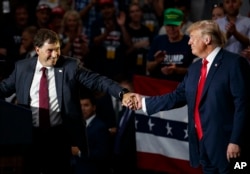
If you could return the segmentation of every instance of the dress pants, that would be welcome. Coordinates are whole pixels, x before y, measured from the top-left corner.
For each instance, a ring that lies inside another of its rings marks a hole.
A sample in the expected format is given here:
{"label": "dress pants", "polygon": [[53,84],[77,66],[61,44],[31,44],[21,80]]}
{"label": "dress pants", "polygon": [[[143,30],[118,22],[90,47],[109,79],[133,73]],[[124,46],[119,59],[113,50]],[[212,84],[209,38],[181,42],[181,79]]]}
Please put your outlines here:
{"label": "dress pants", "polygon": [[225,154],[225,159],[224,161],[220,161],[220,165],[218,165],[218,161],[215,162],[213,158],[212,160],[209,156],[207,152],[206,145],[204,144],[203,137],[200,141],[199,143],[200,157],[200,162],[202,166],[203,174],[231,174],[230,171],[230,165],[227,161],[226,158],[226,151]]}

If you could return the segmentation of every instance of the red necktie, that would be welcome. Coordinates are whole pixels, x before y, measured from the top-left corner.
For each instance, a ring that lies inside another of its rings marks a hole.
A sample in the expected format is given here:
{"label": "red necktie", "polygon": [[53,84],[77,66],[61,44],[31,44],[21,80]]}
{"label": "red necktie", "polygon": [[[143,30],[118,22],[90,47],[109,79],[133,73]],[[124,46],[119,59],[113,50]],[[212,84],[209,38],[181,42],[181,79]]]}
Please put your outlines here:
{"label": "red necktie", "polygon": [[43,67],[41,68],[42,74],[40,81],[39,96],[39,127],[44,128],[48,128],[50,125],[49,106],[49,98],[48,87],[48,83],[46,74],[47,68]]}
{"label": "red necktie", "polygon": [[200,120],[199,105],[201,97],[201,96],[205,82],[206,78],[207,68],[207,64],[208,62],[205,58],[203,61],[202,69],[201,67],[200,80],[198,86],[196,97],[195,108],[194,118],[195,122],[196,129],[198,136],[198,137],[200,141],[203,135],[202,128]]}

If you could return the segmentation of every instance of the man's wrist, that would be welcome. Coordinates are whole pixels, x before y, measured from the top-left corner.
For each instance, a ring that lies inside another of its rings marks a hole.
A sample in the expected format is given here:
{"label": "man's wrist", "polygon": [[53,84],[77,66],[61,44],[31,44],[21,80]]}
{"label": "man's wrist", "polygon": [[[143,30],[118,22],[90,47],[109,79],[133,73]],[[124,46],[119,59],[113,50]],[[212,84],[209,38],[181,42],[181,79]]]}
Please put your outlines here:
{"label": "man's wrist", "polygon": [[123,87],[122,91],[119,92],[119,98],[122,102],[123,96],[123,95],[130,92],[128,89],[124,88]]}

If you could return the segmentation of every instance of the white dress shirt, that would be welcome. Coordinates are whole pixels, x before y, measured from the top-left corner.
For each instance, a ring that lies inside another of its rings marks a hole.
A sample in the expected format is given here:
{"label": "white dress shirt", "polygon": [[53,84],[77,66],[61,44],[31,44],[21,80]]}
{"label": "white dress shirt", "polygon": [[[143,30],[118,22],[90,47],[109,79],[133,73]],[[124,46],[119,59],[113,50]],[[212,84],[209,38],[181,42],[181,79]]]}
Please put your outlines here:
{"label": "white dress shirt", "polygon": [[[61,125],[62,121],[57,96],[55,81],[54,68],[52,67],[45,67],[48,69],[47,74],[48,83],[49,93],[50,114],[50,122],[51,126]],[[37,61],[37,65],[36,66],[34,75],[32,83],[30,90],[30,94],[31,102],[30,104],[33,117],[33,126],[38,128],[39,124],[39,88],[40,80],[42,73],[43,72],[39,70],[43,67],[39,61]]]}
{"label": "white dress shirt", "polygon": [[86,120],[86,127],[88,127],[91,122],[96,116],[96,114],[94,114],[94,115],[90,117],[87,119]]}

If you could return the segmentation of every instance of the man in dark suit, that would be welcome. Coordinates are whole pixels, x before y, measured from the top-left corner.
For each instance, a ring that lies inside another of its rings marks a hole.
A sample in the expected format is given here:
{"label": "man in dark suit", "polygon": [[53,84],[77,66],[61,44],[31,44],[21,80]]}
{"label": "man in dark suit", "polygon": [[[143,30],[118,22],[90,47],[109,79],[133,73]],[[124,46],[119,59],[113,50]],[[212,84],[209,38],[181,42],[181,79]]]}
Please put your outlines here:
{"label": "man in dark suit", "polygon": [[[0,83],[0,97],[7,97],[16,92],[17,103],[31,109],[34,129],[33,130],[33,142],[25,158],[25,174],[31,173],[32,174],[40,173],[47,174],[53,174],[57,173],[64,174],[68,174],[70,170],[70,163],[71,147],[78,147],[82,153],[87,153],[87,148],[85,132],[85,125],[82,121],[81,107],[79,101],[79,90],[82,85],[90,89],[102,91],[121,99],[130,95],[125,93],[129,91],[124,89],[115,82],[105,77],[84,68],[78,60],[60,55],[60,41],[58,35],[51,30],[45,29],[40,29],[34,37],[34,42],[35,50],[38,56],[31,59],[22,60],[16,63],[15,68],[11,75]],[[44,114],[40,114],[41,103],[44,103],[45,99],[41,102],[39,99],[46,93],[48,93],[46,107]],[[41,75],[47,76],[47,87],[39,87]],[[41,126],[42,121],[40,119],[42,115],[46,115],[47,121],[45,128]],[[40,93],[40,89],[45,92]],[[44,72],[40,69],[45,69]]]}
{"label": "man in dark suit", "polygon": [[97,107],[96,102],[95,96],[90,94],[82,94],[80,101],[82,113],[83,121],[86,121],[86,128],[87,140],[89,147],[89,155],[81,154],[78,147],[72,148],[72,153],[73,157],[72,158],[74,173],[72,174],[111,174],[111,155],[110,148],[111,144],[110,139],[110,134],[106,122],[99,118],[98,114],[96,112]]}
{"label": "man in dark suit", "polygon": [[[124,104],[131,107],[135,105],[137,109],[141,109],[149,115],[157,112],[174,108],[180,105],[187,104],[188,108],[188,124],[189,146],[190,160],[191,166],[195,167],[202,166],[204,174],[219,174],[238,173],[237,168],[230,170],[230,163],[235,162],[231,165],[234,166],[239,162],[249,160],[249,155],[244,147],[247,147],[245,133],[247,133],[246,129],[249,125],[248,116],[249,118],[250,82],[250,69],[249,65],[245,59],[239,55],[227,51],[222,48],[225,42],[224,35],[220,30],[217,24],[212,21],[206,20],[196,22],[189,27],[190,38],[189,43],[192,48],[192,53],[201,58],[191,65],[184,79],[173,92],[165,95],[145,98],[138,94],[134,94],[135,99],[126,101]],[[205,60],[208,61],[206,78],[199,102],[196,106],[196,98],[199,85],[200,73],[202,65]],[[198,130],[199,122],[201,126],[201,130],[198,134]],[[199,117],[195,117],[195,113],[199,113]],[[194,120],[200,117],[200,122]],[[197,105],[197,112],[194,111]]]}

